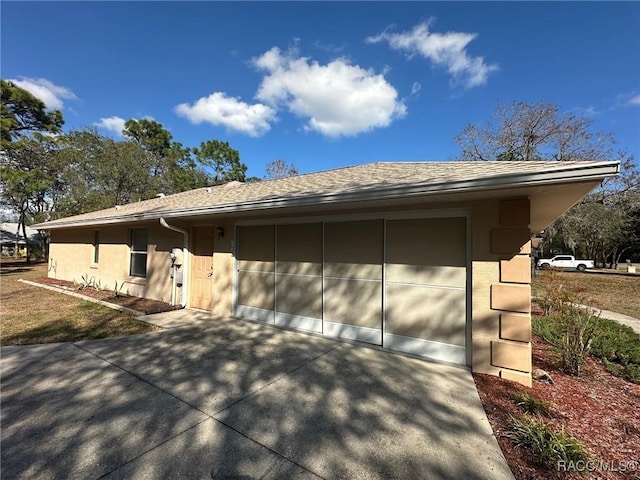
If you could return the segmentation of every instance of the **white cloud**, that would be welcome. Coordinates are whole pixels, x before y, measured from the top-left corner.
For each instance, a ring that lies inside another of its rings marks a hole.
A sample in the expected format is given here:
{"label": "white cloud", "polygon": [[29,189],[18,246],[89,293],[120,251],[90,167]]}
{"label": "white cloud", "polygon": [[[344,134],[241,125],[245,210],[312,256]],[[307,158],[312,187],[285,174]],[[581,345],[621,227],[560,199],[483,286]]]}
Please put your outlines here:
{"label": "white cloud", "polygon": [[101,118],[99,122],[95,122],[94,125],[99,127],[113,132],[122,137],[125,124],[126,120],[118,116],[109,117]]}
{"label": "white cloud", "polygon": [[496,64],[486,64],[483,57],[474,57],[469,55],[466,49],[470,42],[476,38],[477,34],[460,32],[434,33],[430,32],[429,28],[432,20],[416,25],[412,30],[399,33],[390,33],[386,30],[378,35],[365,38],[365,43],[374,44],[386,41],[392,49],[404,52],[411,58],[416,55],[420,55],[440,67],[444,68],[453,76],[454,82],[469,88],[485,84],[490,73],[499,69]]}
{"label": "white cloud", "polygon": [[421,84],[418,82],[414,82],[412,86],[411,93],[411,95],[417,95],[421,89]]}
{"label": "white cloud", "polygon": [[29,92],[36,97],[44,102],[46,107],[53,110],[61,110],[63,107],[63,100],[72,100],[77,99],[76,95],[68,88],[56,85],[47,79],[41,78],[33,78],[21,77],[18,79],[9,79],[10,82]]}
{"label": "white cloud", "polygon": [[611,109],[640,106],[640,93],[637,93],[637,89],[636,91],[632,91],[623,93],[616,95],[615,104],[611,106]]}
{"label": "white cloud", "polygon": [[393,120],[406,116],[406,106],[397,97],[397,91],[385,80],[384,76],[350,63],[341,58],[324,65],[305,57],[298,57],[295,49],[284,53],[278,47],[274,47],[252,61],[258,69],[268,72],[262,81],[256,96],[260,100],[274,106],[284,105],[296,116],[307,119],[305,130],[318,132],[329,137],[352,136],[377,128],[389,126]]}
{"label": "white cloud", "polygon": [[174,110],[179,115],[196,124],[206,122],[216,126],[223,126],[229,129],[244,133],[250,136],[257,137],[263,134],[270,129],[270,122],[276,121],[276,110],[266,105],[258,103],[251,105],[233,97],[228,97],[222,92],[215,92],[210,95],[199,99],[191,105],[185,103],[177,105]]}
{"label": "white cloud", "polygon": [[630,105],[635,106],[640,105],[640,94],[635,94],[637,95],[632,96],[627,100],[627,104]]}

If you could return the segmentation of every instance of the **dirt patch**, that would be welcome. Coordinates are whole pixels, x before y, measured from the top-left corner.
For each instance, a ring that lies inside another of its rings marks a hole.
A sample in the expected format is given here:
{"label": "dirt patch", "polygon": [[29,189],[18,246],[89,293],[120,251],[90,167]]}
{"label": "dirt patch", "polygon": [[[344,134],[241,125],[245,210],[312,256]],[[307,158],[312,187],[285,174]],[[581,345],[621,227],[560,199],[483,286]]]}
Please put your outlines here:
{"label": "dirt patch", "polygon": [[[609,373],[597,359],[587,358],[583,376],[578,378],[563,374],[560,370],[551,346],[535,335],[532,341],[533,368],[542,368],[551,374],[556,384],[535,382],[531,389],[490,375],[473,374],[482,401],[496,437],[517,480],[531,480],[579,478],[619,479],[640,478],[640,471],[603,471],[607,468],[621,470],[626,463],[640,461],[640,386],[626,381]],[[523,415],[511,400],[512,395],[523,391],[553,404],[555,417],[550,422],[575,437],[587,447],[596,467],[602,460],[604,468],[578,475],[536,467],[524,450],[514,447],[505,435],[511,424],[510,416]]]}
{"label": "dirt patch", "polygon": [[59,288],[63,291],[72,291],[85,296],[132,309],[145,314],[149,314],[165,312],[175,310],[181,308],[180,306],[173,306],[165,302],[121,294],[116,295],[114,291],[106,289],[84,288],[81,289],[72,282],[63,280],[44,277],[29,279],[34,282]]}

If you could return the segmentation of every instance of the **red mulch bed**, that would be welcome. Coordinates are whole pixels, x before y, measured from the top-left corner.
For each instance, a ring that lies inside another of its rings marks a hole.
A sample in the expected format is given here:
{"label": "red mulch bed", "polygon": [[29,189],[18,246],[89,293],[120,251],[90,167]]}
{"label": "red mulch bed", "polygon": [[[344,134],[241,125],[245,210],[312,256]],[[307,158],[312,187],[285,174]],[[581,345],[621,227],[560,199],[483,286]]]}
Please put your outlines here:
{"label": "red mulch bed", "polygon": [[116,296],[114,291],[105,289],[103,290],[97,290],[94,288],[80,288],[72,282],[64,280],[43,277],[31,279],[29,280],[33,282],[51,286],[58,287],[62,290],[73,291],[83,295],[110,303],[129,308],[145,314],[149,314],[165,312],[175,310],[181,308],[180,306],[172,306],[165,302],[143,298],[120,294]]}
{"label": "red mulch bed", "polygon": [[[551,346],[534,334],[532,341],[533,368],[541,368],[550,374],[555,384],[534,381],[532,389],[491,375],[473,374],[482,401],[495,435],[517,480],[536,480],[576,478],[621,479],[640,479],[640,427],[640,386],[610,374],[598,359],[588,358],[581,377],[568,376],[560,371]],[[553,404],[555,417],[549,421],[557,427],[564,426],[565,432],[575,437],[587,447],[593,460],[602,461],[621,470],[625,462],[635,462],[639,469],[635,471],[595,471],[582,474],[559,472],[535,466],[526,451],[513,446],[504,435],[510,428],[510,415],[521,416],[521,411],[511,402],[511,396],[523,390],[534,396]]]}

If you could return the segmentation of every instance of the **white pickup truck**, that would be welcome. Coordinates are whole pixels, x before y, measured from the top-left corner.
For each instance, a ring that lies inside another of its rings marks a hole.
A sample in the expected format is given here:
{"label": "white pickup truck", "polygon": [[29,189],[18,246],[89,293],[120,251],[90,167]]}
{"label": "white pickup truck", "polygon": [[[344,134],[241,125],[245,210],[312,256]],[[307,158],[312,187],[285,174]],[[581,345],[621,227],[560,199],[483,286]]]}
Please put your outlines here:
{"label": "white pickup truck", "polygon": [[594,260],[577,260],[574,256],[568,255],[558,255],[551,258],[547,258],[539,259],[537,263],[537,268],[547,269],[551,268],[570,269],[575,269],[582,272],[589,268],[594,268]]}

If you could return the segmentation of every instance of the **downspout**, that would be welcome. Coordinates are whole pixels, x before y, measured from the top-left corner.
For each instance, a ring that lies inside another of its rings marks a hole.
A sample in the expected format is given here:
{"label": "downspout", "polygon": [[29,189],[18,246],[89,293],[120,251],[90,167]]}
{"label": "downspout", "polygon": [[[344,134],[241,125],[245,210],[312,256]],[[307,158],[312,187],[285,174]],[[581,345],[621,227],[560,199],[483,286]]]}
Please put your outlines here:
{"label": "downspout", "polygon": [[[184,308],[187,306],[188,298],[188,285],[189,259],[189,235],[188,231],[168,224],[163,217],[159,219],[161,225],[166,228],[177,232],[183,234],[184,238],[183,253],[183,266],[182,264],[183,271],[182,298],[181,307]],[[174,279],[176,274],[174,271]]]}

